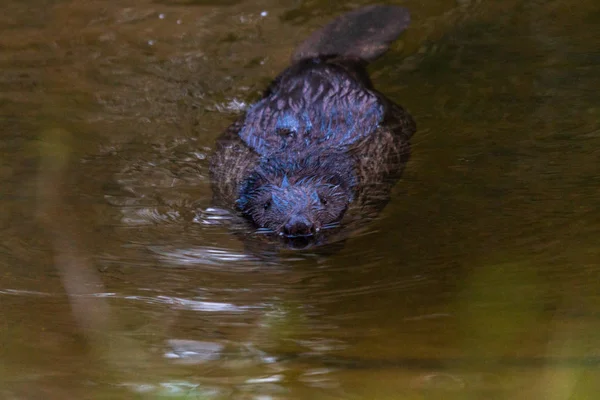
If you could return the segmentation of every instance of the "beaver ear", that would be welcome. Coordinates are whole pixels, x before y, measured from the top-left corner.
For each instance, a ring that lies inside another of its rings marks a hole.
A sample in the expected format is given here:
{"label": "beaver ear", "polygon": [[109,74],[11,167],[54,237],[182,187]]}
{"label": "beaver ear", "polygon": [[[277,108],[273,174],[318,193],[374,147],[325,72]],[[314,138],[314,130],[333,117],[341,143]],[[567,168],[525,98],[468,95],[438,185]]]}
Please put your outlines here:
{"label": "beaver ear", "polygon": [[320,203],[321,201],[321,199],[317,191],[313,191],[310,197],[312,201],[316,203]]}
{"label": "beaver ear", "polygon": [[238,211],[245,211],[248,205],[248,200],[247,196],[243,195],[235,201],[235,205]]}
{"label": "beaver ear", "polygon": [[238,197],[235,202],[236,208],[241,211],[246,211],[249,206],[254,193],[260,186],[260,175],[255,171],[244,181],[240,185],[238,193]]}

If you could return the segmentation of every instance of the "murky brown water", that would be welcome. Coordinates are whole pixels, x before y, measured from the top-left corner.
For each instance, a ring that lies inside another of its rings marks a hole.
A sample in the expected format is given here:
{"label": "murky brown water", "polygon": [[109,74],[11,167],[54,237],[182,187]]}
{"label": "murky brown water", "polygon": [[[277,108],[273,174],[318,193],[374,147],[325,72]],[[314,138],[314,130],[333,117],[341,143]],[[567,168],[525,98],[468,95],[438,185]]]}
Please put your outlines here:
{"label": "murky brown water", "polygon": [[600,249],[600,173],[600,4],[596,1],[403,1],[413,12],[413,25],[394,49],[372,67],[374,82],[384,93],[408,108],[418,122],[413,157],[381,218],[332,254],[297,252],[268,256],[248,250],[210,203],[207,163],[215,138],[284,66],[295,44],[351,4],[307,0],[211,1],[4,0],[0,20],[0,306],[1,313],[0,399],[188,398],[193,399],[593,399],[600,390]]}

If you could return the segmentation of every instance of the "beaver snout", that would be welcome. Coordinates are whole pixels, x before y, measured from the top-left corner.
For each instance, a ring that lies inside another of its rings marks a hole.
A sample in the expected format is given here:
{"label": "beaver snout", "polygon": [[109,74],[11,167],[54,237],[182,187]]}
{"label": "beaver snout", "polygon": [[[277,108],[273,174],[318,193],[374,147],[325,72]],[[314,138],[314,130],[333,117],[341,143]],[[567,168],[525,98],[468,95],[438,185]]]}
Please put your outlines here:
{"label": "beaver snout", "polygon": [[306,217],[302,215],[293,215],[284,226],[282,232],[285,236],[290,237],[297,237],[310,236],[314,235],[316,230],[314,224]]}

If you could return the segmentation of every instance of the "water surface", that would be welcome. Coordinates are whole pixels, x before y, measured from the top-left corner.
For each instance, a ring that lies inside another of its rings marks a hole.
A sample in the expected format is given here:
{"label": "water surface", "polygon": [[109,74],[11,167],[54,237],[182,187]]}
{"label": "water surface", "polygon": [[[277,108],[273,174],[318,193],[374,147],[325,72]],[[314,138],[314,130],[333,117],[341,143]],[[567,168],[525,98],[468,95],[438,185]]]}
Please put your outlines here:
{"label": "water surface", "polygon": [[600,118],[600,6],[594,1],[404,1],[413,13],[413,25],[389,53],[370,68],[376,86],[411,112],[418,124],[411,159],[389,205],[375,222],[333,252],[301,251],[267,255],[254,252],[228,226],[226,216],[212,207],[207,165],[216,138],[258,95],[268,82],[285,67],[294,45],[339,13],[371,2],[279,1],[142,1],[6,0],[0,20],[0,185],[0,303],[3,316],[0,397],[10,399],[118,398],[267,399],[419,399],[427,398],[558,399],[596,398],[600,361],[599,196]]}

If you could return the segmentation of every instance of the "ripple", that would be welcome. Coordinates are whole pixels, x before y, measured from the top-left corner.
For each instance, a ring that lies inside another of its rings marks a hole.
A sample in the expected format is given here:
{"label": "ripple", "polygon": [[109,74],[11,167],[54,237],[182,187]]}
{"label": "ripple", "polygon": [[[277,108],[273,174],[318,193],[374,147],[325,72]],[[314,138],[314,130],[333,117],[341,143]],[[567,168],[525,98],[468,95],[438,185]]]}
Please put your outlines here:
{"label": "ripple", "polygon": [[183,249],[171,248],[164,246],[149,246],[150,251],[158,255],[160,259],[169,263],[182,266],[198,265],[221,266],[225,264],[235,263],[237,267],[243,262],[253,262],[253,267],[257,267],[256,262],[259,261],[257,257],[244,253],[210,247],[196,247]]}
{"label": "ripple", "polygon": [[132,226],[153,225],[159,223],[176,222],[181,220],[181,216],[179,212],[175,210],[168,210],[162,211],[156,208],[150,207],[122,207],[121,210],[122,216],[120,220],[124,225]]}
{"label": "ripple", "polygon": [[143,302],[147,304],[162,304],[173,305],[181,309],[185,309],[194,311],[211,312],[218,312],[241,313],[249,310],[258,309],[262,309],[267,306],[263,304],[239,306],[230,303],[206,301],[194,299],[161,295],[157,296],[123,295],[112,293],[99,293],[93,295],[96,297],[103,297],[118,298],[127,300],[131,300]]}
{"label": "ripple", "polygon": [[225,346],[219,343],[202,341],[177,339],[171,339],[166,341],[171,349],[164,354],[164,357],[168,359],[175,360],[179,363],[190,364],[198,364],[219,359]]}
{"label": "ripple", "polygon": [[243,112],[248,108],[248,104],[245,101],[236,99],[235,98],[227,102],[215,103],[211,106],[208,106],[207,109],[211,111],[215,111],[223,113],[230,113],[239,114]]}
{"label": "ripple", "polygon": [[226,222],[232,221],[234,217],[231,212],[225,209],[214,207],[209,207],[205,209],[199,209],[196,215],[193,220],[194,223],[205,225],[220,225]]}
{"label": "ripple", "polygon": [[26,290],[10,289],[0,289],[0,295],[4,295],[25,296],[35,296],[42,297],[53,296],[54,294],[43,292]]}

